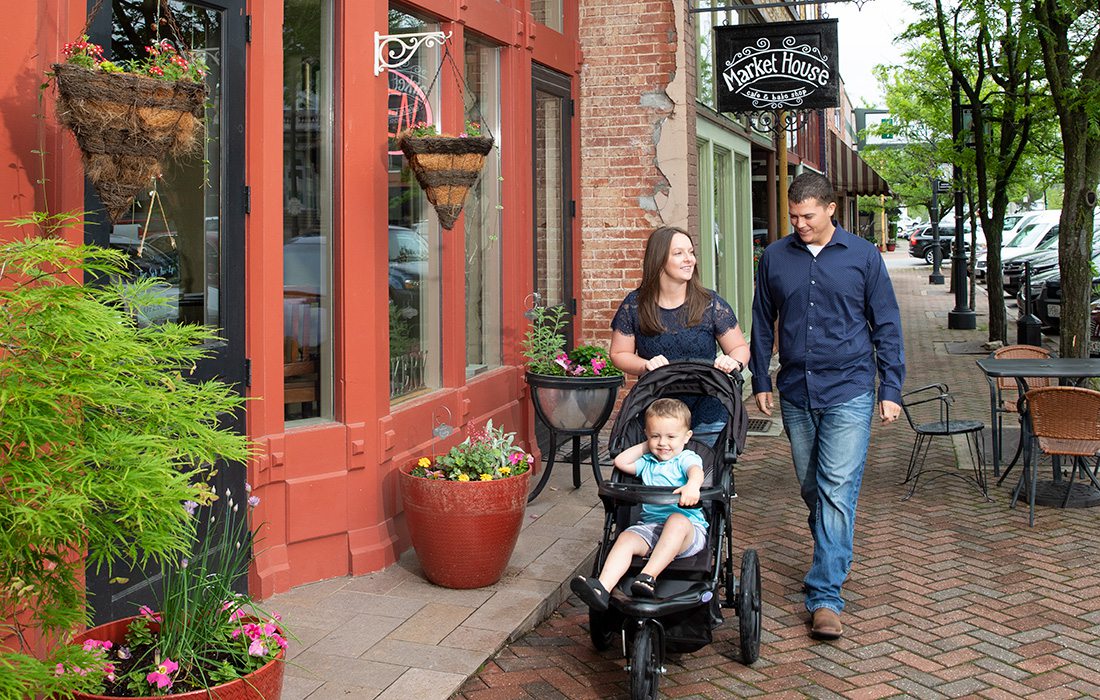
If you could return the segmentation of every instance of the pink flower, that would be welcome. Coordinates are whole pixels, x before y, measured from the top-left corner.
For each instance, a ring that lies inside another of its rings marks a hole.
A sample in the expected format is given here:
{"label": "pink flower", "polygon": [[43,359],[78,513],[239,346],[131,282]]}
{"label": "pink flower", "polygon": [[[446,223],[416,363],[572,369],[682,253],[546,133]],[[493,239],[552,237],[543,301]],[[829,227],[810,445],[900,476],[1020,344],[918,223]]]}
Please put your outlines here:
{"label": "pink flower", "polygon": [[248,650],[249,655],[261,657],[266,655],[267,649],[263,638],[257,638],[252,641]]}
{"label": "pink flower", "polygon": [[154,622],[161,622],[162,620],[161,616],[156,614],[152,609],[147,606],[143,605],[139,607],[139,614]]}
{"label": "pink flower", "polygon": [[569,359],[567,353],[561,353],[555,357],[555,363],[562,367],[562,368],[569,371]]}
{"label": "pink flower", "polygon": [[55,676],[61,676],[65,673],[65,669],[62,663],[57,663],[54,672]]}
{"label": "pink flower", "polygon": [[248,505],[251,507],[257,507],[260,503],[260,498],[256,496],[249,496],[248,501]]}
{"label": "pink flower", "polygon": [[522,453],[518,452],[514,452],[508,455],[508,461],[513,465],[517,465],[522,458]]}
{"label": "pink flower", "polygon": [[163,662],[152,671],[146,675],[146,679],[149,684],[155,685],[160,689],[171,688],[173,681],[170,674],[174,673],[178,668],[178,664],[170,659],[166,657]]}
{"label": "pink flower", "polygon": [[602,369],[606,367],[606,361],[602,357],[596,356],[598,357],[593,358],[591,363],[592,369],[594,374],[599,374]]}

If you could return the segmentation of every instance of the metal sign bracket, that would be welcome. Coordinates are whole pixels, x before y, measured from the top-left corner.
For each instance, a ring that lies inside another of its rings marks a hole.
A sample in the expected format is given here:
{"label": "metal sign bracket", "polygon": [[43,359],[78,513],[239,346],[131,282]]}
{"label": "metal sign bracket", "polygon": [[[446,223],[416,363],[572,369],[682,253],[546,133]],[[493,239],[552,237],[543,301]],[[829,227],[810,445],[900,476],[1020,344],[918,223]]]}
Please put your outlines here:
{"label": "metal sign bracket", "polygon": [[374,36],[374,50],[375,56],[374,71],[376,76],[386,70],[399,68],[409,62],[420,47],[427,47],[440,46],[451,37],[451,33],[445,33],[441,31],[390,35],[383,35],[375,31]]}

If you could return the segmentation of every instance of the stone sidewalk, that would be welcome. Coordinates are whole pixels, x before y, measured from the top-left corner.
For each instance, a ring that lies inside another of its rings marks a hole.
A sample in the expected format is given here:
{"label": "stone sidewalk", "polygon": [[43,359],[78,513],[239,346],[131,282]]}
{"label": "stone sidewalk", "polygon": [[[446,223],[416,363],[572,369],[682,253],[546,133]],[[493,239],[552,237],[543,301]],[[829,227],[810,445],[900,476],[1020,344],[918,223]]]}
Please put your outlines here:
{"label": "stone sidewalk", "polygon": [[[737,467],[738,498],[734,503],[735,558],[748,547],[760,553],[764,591],[764,630],[759,660],[750,668],[739,663],[736,616],[731,611],[712,644],[698,652],[669,658],[660,686],[664,698],[867,698],[902,697],[1067,698],[1100,696],[1100,602],[1093,587],[1100,579],[1100,547],[1095,536],[1097,511],[1037,508],[1035,528],[1027,527],[1027,508],[1008,509],[1011,483],[992,489],[987,503],[972,484],[946,476],[922,485],[910,501],[900,501],[907,489],[900,485],[914,436],[904,421],[885,428],[875,424],[859,510],[855,563],[846,589],[845,638],[828,644],[808,638],[800,584],[812,552],[785,437],[752,437]],[[507,646],[454,696],[463,700],[504,700],[514,698],[611,698],[630,697],[622,650],[595,653],[587,637],[587,609],[571,596],[539,627]],[[985,299],[978,299],[978,331],[948,331],[946,314],[955,304],[945,288],[927,285],[928,267],[908,258],[903,247],[887,257],[906,325],[907,389],[945,381],[957,399],[952,413],[989,422],[988,385],[974,363],[979,354],[951,354],[985,338]],[[955,469],[957,452],[949,441],[934,442],[927,466]]]}

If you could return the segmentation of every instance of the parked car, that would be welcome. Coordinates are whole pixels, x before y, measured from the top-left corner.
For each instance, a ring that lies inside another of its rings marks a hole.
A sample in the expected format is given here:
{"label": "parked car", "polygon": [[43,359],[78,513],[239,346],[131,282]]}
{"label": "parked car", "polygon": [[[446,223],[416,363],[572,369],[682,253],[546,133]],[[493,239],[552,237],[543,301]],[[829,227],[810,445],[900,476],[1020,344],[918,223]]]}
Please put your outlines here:
{"label": "parked car", "polygon": [[1042,248],[1028,252],[1022,253],[1007,259],[1002,260],[1002,275],[1004,291],[1007,295],[1013,295],[1019,290],[1023,283],[1027,263],[1030,262],[1034,282],[1036,277],[1058,267],[1057,227],[1054,227],[1054,237],[1045,242]]}
{"label": "parked car", "polygon": [[1093,357],[1100,357],[1100,301],[1094,301],[1091,306],[1090,321],[1089,354]]}
{"label": "parked car", "polygon": [[[931,225],[924,225],[909,238],[909,255],[918,258],[923,258],[927,264],[932,264],[934,255],[932,230]],[[954,229],[948,229],[941,226],[939,230],[939,240],[941,251],[941,261],[945,261],[950,258],[955,234]],[[964,250],[969,251],[969,242],[965,239],[969,234],[969,224],[964,224]]]}
{"label": "parked car", "polygon": [[[1061,306],[1061,291],[1060,270],[1056,267],[1051,271],[1047,273],[1037,280],[1033,279],[1032,286],[1032,312],[1040,321],[1042,327],[1056,334],[1060,328]],[[1093,277],[1091,297],[1093,301],[1100,299],[1100,276]],[[1093,256],[1093,267],[1100,265],[1100,254]],[[1023,290],[1017,294],[1018,301],[1022,299]]]}

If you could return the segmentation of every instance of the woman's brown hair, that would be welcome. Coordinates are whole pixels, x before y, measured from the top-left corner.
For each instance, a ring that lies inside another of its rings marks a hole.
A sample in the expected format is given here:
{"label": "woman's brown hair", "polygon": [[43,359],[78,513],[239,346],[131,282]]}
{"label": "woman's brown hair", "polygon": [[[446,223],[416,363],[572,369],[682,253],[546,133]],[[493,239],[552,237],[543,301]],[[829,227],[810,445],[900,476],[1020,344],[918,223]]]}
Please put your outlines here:
{"label": "woman's brown hair", "polygon": [[[660,276],[670,254],[672,238],[677,234],[683,234],[691,241],[691,236],[682,229],[674,227],[660,227],[651,234],[647,242],[643,260],[642,282],[639,288],[638,299],[640,332],[645,335],[657,335],[667,330],[661,322],[658,302],[660,293]],[[681,315],[686,312],[685,327],[692,327],[700,322],[707,306],[710,302],[710,294],[700,281],[698,265],[696,265],[688,285],[685,304],[680,310]]]}

